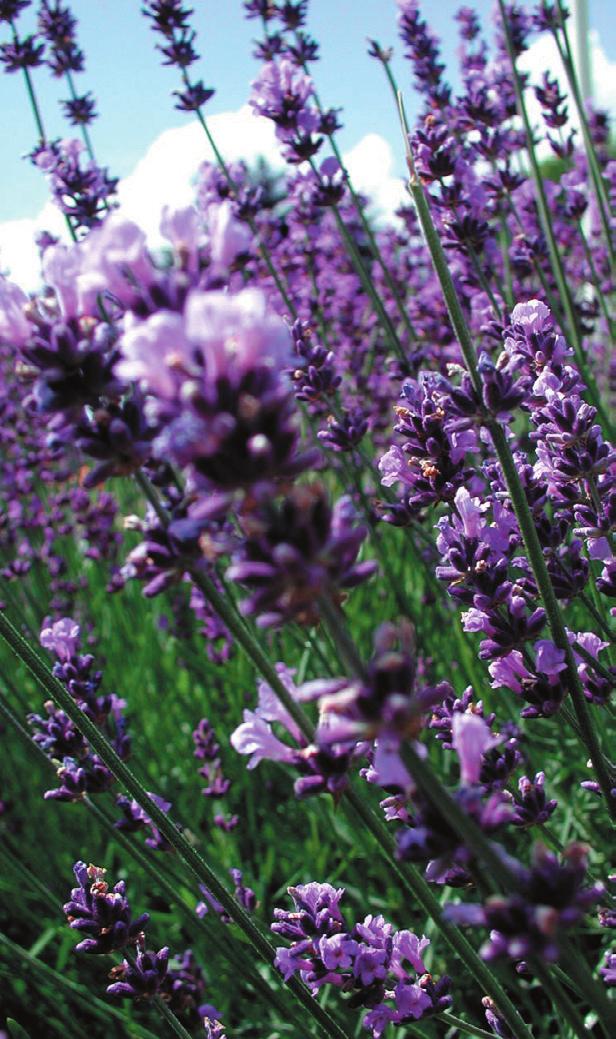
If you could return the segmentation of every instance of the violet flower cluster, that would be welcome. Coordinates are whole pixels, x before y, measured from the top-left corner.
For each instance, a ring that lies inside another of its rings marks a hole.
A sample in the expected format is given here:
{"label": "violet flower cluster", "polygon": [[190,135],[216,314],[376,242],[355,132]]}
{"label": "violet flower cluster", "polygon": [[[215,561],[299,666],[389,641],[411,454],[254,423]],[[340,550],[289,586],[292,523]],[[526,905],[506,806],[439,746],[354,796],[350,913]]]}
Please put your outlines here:
{"label": "violet flower cluster", "polygon": [[348,1006],[369,1008],[363,1019],[363,1025],[374,1039],[379,1039],[391,1024],[409,1023],[445,1009],[451,1004],[448,977],[435,980],[425,967],[423,955],[430,943],[428,938],[419,938],[409,930],[397,930],[381,916],[370,916],[348,928],[339,905],[345,891],[324,883],[311,883],[288,888],[294,904],[294,910],[275,909],[272,930],[292,944],[279,948],[276,955],[276,965],[286,979],[297,973],[315,995],[323,985],[333,985],[348,997]]}
{"label": "violet flower cluster", "polygon": [[[107,737],[117,754],[124,760],[130,755],[131,742],[124,713],[125,702],[115,694],[99,694],[103,673],[94,669],[94,656],[80,653],[80,627],[73,619],[66,617],[52,623],[45,622],[40,635],[41,645],[57,657],[52,672],[65,686],[78,705]],[[105,793],[114,784],[114,776],[65,713],[50,701],[45,704],[46,716],[28,714],[28,722],[34,733],[33,739],[50,759],[56,763],[59,786],[46,792],[44,798],[68,802],[78,801],[85,795]]]}
{"label": "violet flower cluster", "polygon": [[124,950],[129,950],[122,963],[113,967],[110,973],[111,983],[107,988],[107,994],[116,999],[128,999],[139,1002],[161,997],[170,1009],[188,1024],[219,1021],[220,1016],[215,1007],[203,1002],[206,987],[203,973],[190,948],[177,958],[171,957],[169,947],[164,947],[157,952],[147,951],[145,943],[145,929],[149,920],[147,912],[134,918],[126,893],[125,881],[120,881],[111,888],[105,877],[105,869],[79,861],[73,866],[77,884],[63,908],[69,927],[86,936],[75,946],[75,951],[92,955],[105,955]]}

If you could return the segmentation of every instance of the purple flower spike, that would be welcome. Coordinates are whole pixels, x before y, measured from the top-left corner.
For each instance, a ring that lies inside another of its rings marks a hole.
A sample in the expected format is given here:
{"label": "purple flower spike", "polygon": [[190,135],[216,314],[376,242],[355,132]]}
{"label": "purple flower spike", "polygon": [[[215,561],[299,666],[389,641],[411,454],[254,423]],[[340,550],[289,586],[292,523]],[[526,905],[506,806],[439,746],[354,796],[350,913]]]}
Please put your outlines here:
{"label": "purple flower spike", "polygon": [[453,715],[452,726],[452,742],[460,761],[461,782],[466,785],[472,785],[479,782],[481,773],[484,754],[500,743],[500,737],[493,736],[485,720],[475,713],[457,713]]}
{"label": "purple flower spike", "polygon": [[156,953],[140,949],[137,954],[134,963],[124,960],[122,964],[114,967],[109,976],[115,979],[112,984],[107,987],[107,994],[113,997],[136,1000],[148,1000],[156,997],[163,987],[167,974],[169,955],[169,947],[164,947]]}
{"label": "purple flower spike", "polygon": [[377,565],[373,561],[357,562],[357,556],[367,530],[355,524],[355,512],[349,499],[340,499],[331,509],[321,485],[295,487],[279,507],[264,505],[259,516],[250,517],[251,532],[235,555],[227,574],[229,578],[254,589],[253,594],[242,602],[242,612],[256,616],[261,627],[278,627],[292,619],[304,624],[315,624],[318,620],[318,596],[331,594],[360,584],[375,571]]}
{"label": "purple flower spike", "polygon": [[278,948],[275,964],[287,980],[297,972],[315,995],[324,984],[334,985],[350,995],[350,1007],[364,1006],[370,1009],[362,1021],[374,1039],[379,1039],[389,1023],[402,1024],[445,1009],[450,1005],[449,980],[445,977],[437,981],[426,973],[422,955],[429,944],[428,938],[420,938],[408,931],[397,931],[381,916],[369,916],[349,929],[341,915],[340,904],[344,890],[315,882],[288,889],[296,908],[293,912],[275,908],[272,930],[290,941],[290,948]]}
{"label": "purple flower spike", "polygon": [[605,955],[605,967],[598,968],[606,987],[616,987],[616,952],[608,950]]}
{"label": "purple flower spike", "polygon": [[78,861],[73,868],[79,886],[71,890],[71,899],[63,907],[70,927],[87,935],[76,947],[76,951],[94,954],[107,954],[137,942],[150,915],[146,913],[132,920],[129,902],[125,896],[125,884],[121,880],[111,890],[104,879],[105,869]]}
{"label": "purple flower spike", "polygon": [[[129,833],[133,833],[145,829],[149,830],[149,834],[145,839],[145,844],[153,850],[158,851],[171,851],[172,847],[152,822],[150,818],[136,801],[124,795],[117,795],[116,804],[122,813],[122,817],[114,823],[115,828]],[[149,795],[158,807],[166,814],[171,809],[171,804],[150,791]]]}

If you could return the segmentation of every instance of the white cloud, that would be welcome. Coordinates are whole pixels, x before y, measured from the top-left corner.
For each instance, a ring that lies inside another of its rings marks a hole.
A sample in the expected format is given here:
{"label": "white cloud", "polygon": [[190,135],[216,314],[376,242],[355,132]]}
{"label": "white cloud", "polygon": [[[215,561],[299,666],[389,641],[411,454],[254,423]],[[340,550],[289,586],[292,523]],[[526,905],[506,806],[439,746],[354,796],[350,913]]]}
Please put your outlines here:
{"label": "white cloud", "polygon": [[[118,191],[121,209],[125,216],[139,224],[153,243],[158,240],[158,228],[162,206],[169,204],[179,207],[188,205],[194,198],[193,180],[201,163],[215,158],[200,124],[195,121],[185,126],[165,131],[156,138],[130,175],[120,182]],[[226,162],[244,159],[250,163],[261,156],[272,166],[280,167],[282,162],[273,124],[262,117],[256,116],[247,105],[235,112],[227,112],[211,116],[207,121],[213,137]]]}
{"label": "white cloud", "polygon": [[[118,193],[121,212],[143,228],[153,246],[160,244],[159,224],[163,205],[184,206],[193,200],[193,180],[201,162],[215,158],[200,125],[195,121],[182,127],[166,130],[156,138],[130,174],[119,182]],[[9,272],[11,278],[28,291],[39,286],[39,260],[34,238],[44,228],[66,240],[67,234],[62,216],[50,202],[39,213],[32,217],[0,223],[0,270]],[[209,118],[209,126],[213,137],[226,161],[244,159],[251,163],[262,156],[273,168],[283,168],[283,163],[273,124],[264,118],[256,116],[247,105],[237,111],[220,113]],[[404,196],[402,181],[393,175],[394,160],[391,146],[378,134],[368,134],[343,157],[357,189],[373,198],[377,212],[390,216]]]}
{"label": "white cloud", "polygon": [[[163,205],[184,206],[193,199],[192,182],[201,162],[214,159],[214,155],[199,123],[195,121],[181,127],[165,131],[156,138],[130,174],[119,183],[118,191],[121,213],[142,226],[153,246],[160,243],[159,226]],[[54,205],[48,202],[39,213],[32,217],[0,223],[0,271],[8,272],[11,278],[27,290],[34,290],[40,284],[38,251],[35,245],[35,236],[45,228],[66,241],[68,236],[63,218]],[[210,117],[209,124],[213,136],[225,160],[232,161],[243,158],[250,162],[262,156],[271,166],[282,166],[282,161],[272,122],[257,116],[246,105],[237,111],[220,113]]]}
{"label": "white cloud", "polygon": [[24,218],[0,223],[0,272],[9,274],[11,279],[27,290],[35,288],[39,285],[39,261],[38,250],[35,244],[35,238],[41,231],[46,230],[60,237],[65,237],[67,233],[63,218],[58,209],[51,203],[47,203],[35,218]]}
{"label": "white cloud", "polygon": [[389,143],[380,135],[372,133],[363,137],[343,158],[355,188],[369,197],[378,213],[391,218],[397,207],[407,198],[403,179],[393,173],[395,163],[393,151]]}

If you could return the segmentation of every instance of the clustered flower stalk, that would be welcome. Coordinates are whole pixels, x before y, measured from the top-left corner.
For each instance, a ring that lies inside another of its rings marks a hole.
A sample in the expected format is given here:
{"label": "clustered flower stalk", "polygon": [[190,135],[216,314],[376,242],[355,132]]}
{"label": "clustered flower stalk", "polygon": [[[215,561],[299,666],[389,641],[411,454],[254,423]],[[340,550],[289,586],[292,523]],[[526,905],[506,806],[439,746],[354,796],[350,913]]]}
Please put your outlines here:
{"label": "clustered flower stalk", "polygon": [[[544,560],[536,529],[509,445],[501,425],[493,418],[485,418],[511,496],[511,500],[544,604],[555,645],[565,654],[570,691],[582,738],[591,759],[610,814],[616,821],[616,800],[613,796],[614,778],[610,773],[611,767],[604,757],[586,704],[577,669],[560,610]],[[416,206],[420,222],[443,292],[446,303],[475,392],[481,398],[482,386],[472,339],[459,303],[443,250],[418,178],[410,149],[407,153],[410,175],[409,188]],[[402,107],[401,116],[406,139],[409,135]]]}

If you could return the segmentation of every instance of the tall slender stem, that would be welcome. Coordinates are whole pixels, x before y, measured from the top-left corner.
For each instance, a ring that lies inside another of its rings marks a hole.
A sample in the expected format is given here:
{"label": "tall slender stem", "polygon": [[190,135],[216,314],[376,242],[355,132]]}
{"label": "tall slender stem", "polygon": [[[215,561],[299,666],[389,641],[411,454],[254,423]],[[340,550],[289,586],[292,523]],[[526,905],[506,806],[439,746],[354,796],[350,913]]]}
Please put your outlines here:
{"label": "tall slender stem", "polygon": [[588,388],[588,392],[606,428],[612,432],[612,424],[603,407],[594,377],[587,362],[581,339],[573,300],[554,233],[543,180],[536,155],[532,128],[528,114],[516,61],[504,0],[498,0],[500,10],[505,41],[511,65],[518,110],[522,120],[527,140],[527,150],[536,192],[536,197],[542,228],[546,237],[550,261],[566,317],[568,335],[575,354],[577,364]]}
{"label": "tall slender stem", "polygon": [[[375,235],[369,220],[365,216],[364,209],[346,168],[334,134],[328,134],[328,140],[332,151],[339,164],[350,194],[355,209],[372,248],[375,258],[381,269],[386,283],[390,291],[408,334],[412,342],[417,342],[417,335],[414,329],[403,301],[400,297],[397,287],[380,249]],[[312,96],[319,112],[323,115],[324,110],[315,88]],[[304,63],[302,67],[305,73],[310,76],[308,66]]]}
{"label": "tall slender stem", "polygon": [[[113,840],[123,848],[152,880],[155,886],[164,893],[170,904],[176,906],[184,916],[189,928],[203,936],[210,942],[214,940],[217,948],[222,950],[223,955],[234,968],[241,966],[244,978],[260,993],[266,1004],[273,1004],[285,1018],[291,1010],[282,1000],[277,990],[271,989],[254,967],[243,946],[231,934],[227,935],[223,926],[212,928],[209,915],[204,918],[197,916],[194,909],[179,894],[167,871],[159,871],[149,857],[139,846],[136,841],[114,826],[113,821],[97,801],[85,796],[81,802]],[[39,745],[35,742],[0,694],[0,713],[47,766],[54,771],[54,765]],[[32,875],[32,884],[37,879]]]}
{"label": "tall slender stem", "polygon": [[393,838],[381,820],[367,804],[364,795],[351,788],[347,794],[348,801],[366,827],[372,833],[380,848],[387,853],[390,863],[403,888],[421,907],[435,923],[443,939],[462,964],[467,968],[480,988],[494,1000],[507,1023],[515,1039],[532,1039],[532,1033],[507,993],[499,978],[484,962],[459,928],[443,917],[442,907],[432,892],[431,888],[417,869],[408,863],[403,866],[395,860],[395,848]]}
{"label": "tall slender stem", "polygon": [[[39,137],[40,142],[44,144],[46,141],[46,136],[43,121],[36,97],[30,72],[27,67],[22,66],[23,77],[28,95],[33,116]],[[12,33],[14,43],[18,43],[18,34],[14,23],[11,19],[9,23]]]}
{"label": "tall slender stem", "polygon": [[190,1034],[185,1028],[174,1013],[160,997],[156,997],[153,1002],[160,1015],[168,1024],[172,1032],[181,1039],[193,1039]]}
{"label": "tall slender stem", "polygon": [[[13,626],[4,612],[0,612],[0,634],[31,672],[57,706],[63,710],[83,734],[99,757],[144,810],[198,881],[206,886],[241,930],[260,957],[270,966],[273,962],[276,950],[239,903],[226,889],[212,869],[171,820],[152,799],[141,782],[120,758],[99,729],[79,707],[61,683]],[[311,996],[303,984],[293,977],[284,982],[318,1024],[325,1035],[338,1039],[349,1039],[347,1034]]]}
{"label": "tall slender stem", "polygon": [[[23,67],[22,71],[31,109],[41,144],[46,144],[47,140],[42,117],[29,68]],[[69,215],[66,213],[63,213],[69,234],[72,240],[76,242],[76,234]],[[9,23],[11,28],[14,42],[19,41],[14,23],[12,21]]]}
{"label": "tall slender stem", "polygon": [[[248,215],[247,223],[256,240],[261,255],[283,301],[292,317],[296,320],[298,315],[297,310],[288,293],[272,261],[271,253],[266,245],[261,241],[258,228],[253,218]],[[205,118],[200,108],[196,108],[196,114],[197,118],[205,134],[217,162],[230,187],[236,190],[237,187],[228,166],[219,150]],[[185,81],[188,86],[189,80],[185,76]]]}
{"label": "tall slender stem", "polygon": [[116,1008],[105,1003],[84,989],[77,983],[55,970],[0,932],[0,948],[4,947],[9,954],[14,974],[16,961],[21,963],[25,974],[30,968],[41,976],[51,991],[57,990],[62,991],[82,1004],[99,1018],[116,1020],[123,1025],[128,1035],[145,1039],[158,1039],[153,1032],[132,1020],[127,1020],[124,1014]]}
{"label": "tall slender stem", "polygon": [[616,265],[616,255],[610,223],[610,204],[591,134],[585,107],[581,92],[566,24],[564,8],[561,0],[557,0],[561,23],[562,41],[556,27],[552,32],[567,78],[580,123],[585,150],[601,223],[610,259],[612,270]]}
{"label": "tall slender stem", "polygon": [[[459,805],[440,781],[428,760],[421,757],[412,743],[407,743],[402,749],[402,758],[422,794],[476,858],[488,868],[488,885],[494,890],[494,880],[505,890],[514,891],[518,888],[518,878],[477,824]],[[342,657],[358,678],[362,679],[363,669],[354,646],[351,650],[348,644],[352,641],[341,621],[327,605],[324,612],[328,620],[330,631]],[[590,1004],[607,1023],[616,1023],[616,1008],[612,1008],[601,988],[579,971],[577,966],[567,955],[567,962],[576,970],[574,975],[583,985],[583,991]],[[550,978],[550,989],[555,1000],[569,1021],[577,1020],[568,998],[555,979]],[[532,964],[543,978],[548,973],[543,964],[534,958]],[[322,612],[326,604],[321,603]]]}

